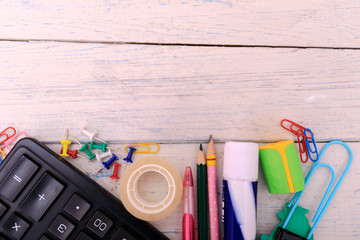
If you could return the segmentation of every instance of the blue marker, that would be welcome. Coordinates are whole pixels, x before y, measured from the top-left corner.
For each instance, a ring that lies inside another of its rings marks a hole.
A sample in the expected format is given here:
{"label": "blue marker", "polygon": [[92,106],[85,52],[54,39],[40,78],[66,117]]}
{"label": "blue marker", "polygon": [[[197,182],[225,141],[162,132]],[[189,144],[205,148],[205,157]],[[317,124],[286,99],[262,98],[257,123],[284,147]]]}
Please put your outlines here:
{"label": "blue marker", "polygon": [[259,151],[258,144],[254,143],[238,142],[226,142],[224,149],[223,184],[223,205],[222,218],[224,225],[224,240],[256,240],[256,220],[257,198],[257,190]]}

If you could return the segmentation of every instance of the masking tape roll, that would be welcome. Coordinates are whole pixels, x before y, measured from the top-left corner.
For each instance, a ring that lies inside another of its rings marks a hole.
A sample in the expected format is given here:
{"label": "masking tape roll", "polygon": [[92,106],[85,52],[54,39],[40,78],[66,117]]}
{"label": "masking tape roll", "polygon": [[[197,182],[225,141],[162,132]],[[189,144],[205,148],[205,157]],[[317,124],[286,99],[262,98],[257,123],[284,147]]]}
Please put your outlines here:
{"label": "masking tape roll", "polygon": [[[180,174],[175,167],[168,162],[160,158],[152,157],[147,157],[137,161],[128,166],[120,180],[120,197],[125,207],[131,214],[140,219],[148,221],[154,221],[162,219],[170,215],[177,207],[181,201],[183,189],[182,180]],[[139,180],[142,175],[150,172],[154,172],[159,174],[167,180],[167,189],[168,191],[165,198],[159,201],[154,202],[146,200],[140,196],[138,189]]]}

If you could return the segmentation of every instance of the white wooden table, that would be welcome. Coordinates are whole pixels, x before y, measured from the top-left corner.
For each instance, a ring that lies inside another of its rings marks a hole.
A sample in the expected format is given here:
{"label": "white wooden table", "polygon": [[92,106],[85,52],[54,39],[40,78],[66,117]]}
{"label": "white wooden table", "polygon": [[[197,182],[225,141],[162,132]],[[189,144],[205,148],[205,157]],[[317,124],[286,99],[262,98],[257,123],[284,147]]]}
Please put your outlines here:
{"label": "white wooden table", "polygon": [[[0,17],[1,129],[13,126],[44,142],[54,150],[59,151],[59,142],[66,128],[75,136],[83,126],[98,131],[100,137],[115,146],[122,146],[131,142],[160,142],[162,148],[157,155],[173,163],[182,175],[186,164],[195,168],[196,156],[199,143],[207,143],[210,133],[215,137],[218,158],[219,200],[221,195],[221,182],[224,141],[253,141],[263,143],[295,138],[280,127],[280,120],[287,117],[312,129],[320,148],[328,141],[338,139],[347,142],[354,151],[354,161],[348,174],[315,232],[315,239],[360,239],[360,164],[358,159],[360,148],[359,136],[360,108],[360,30],[359,15],[360,3],[356,1],[266,1],[200,0],[78,1],[65,0],[57,3],[46,1],[4,1],[0,3]],[[276,215],[292,195],[271,195],[267,191],[261,166],[259,176],[257,233],[269,233],[279,221]],[[328,181],[326,171],[320,171],[314,177],[300,204],[310,209],[309,220],[313,216],[322,196],[315,194],[323,190]],[[94,177],[100,165],[81,159],[69,161],[118,197],[118,187],[113,188],[106,172]],[[172,239],[181,239],[181,205],[174,214],[163,220],[152,223]],[[332,164],[339,174],[346,165],[346,152],[339,147],[333,147],[322,161]],[[303,165],[305,174],[312,165],[308,163]],[[120,157],[125,157],[125,152],[119,151]],[[135,161],[143,156],[134,155]]]}

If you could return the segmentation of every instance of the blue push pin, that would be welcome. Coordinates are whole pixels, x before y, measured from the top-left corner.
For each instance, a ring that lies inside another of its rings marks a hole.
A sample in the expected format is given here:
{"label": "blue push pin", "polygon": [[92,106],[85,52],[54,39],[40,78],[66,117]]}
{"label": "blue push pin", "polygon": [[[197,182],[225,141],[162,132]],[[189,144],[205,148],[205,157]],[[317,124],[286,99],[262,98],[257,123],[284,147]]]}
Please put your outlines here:
{"label": "blue push pin", "polygon": [[110,169],[110,165],[116,160],[118,160],[118,158],[115,154],[111,154],[113,155],[112,158],[111,158],[106,162],[102,162],[103,166],[108,170]]}
{"label": "blue push pin", "polygon": [[125,161],[129,163],[132,163],[133,162],[131,158],[132,158],[133,152],[136,151],[136,148],[132,147],[129,147],[129,152],[127,157],[123,159]]}

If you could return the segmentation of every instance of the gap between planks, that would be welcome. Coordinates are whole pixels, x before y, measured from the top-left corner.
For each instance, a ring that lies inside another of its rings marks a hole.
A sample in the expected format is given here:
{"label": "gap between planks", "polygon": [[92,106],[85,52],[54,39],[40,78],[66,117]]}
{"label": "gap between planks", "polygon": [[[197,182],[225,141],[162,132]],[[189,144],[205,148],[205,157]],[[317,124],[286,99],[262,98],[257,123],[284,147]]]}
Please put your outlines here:
{"label": "gap between planks", "polygon": [[78,40],[56,39],[0,39],[0,42],[48,42],[71,43],[97,44],[120,45],[137,45],[170,46],[176,46],[199,47],[216,47],[239,48],[285,48],[308,49],[316,49],[339,50],[360,50],[360,48],[354,47],[333,47],[311,46],[301,46],[281,45],[275,46],[277,45],[256,45],[222,44],[206,44],[184,43],[167,43],[145,42],[138,42],[116,41],[96,41]]}

